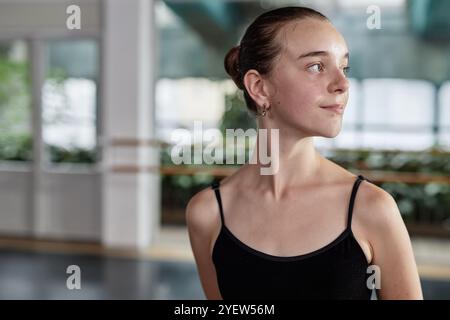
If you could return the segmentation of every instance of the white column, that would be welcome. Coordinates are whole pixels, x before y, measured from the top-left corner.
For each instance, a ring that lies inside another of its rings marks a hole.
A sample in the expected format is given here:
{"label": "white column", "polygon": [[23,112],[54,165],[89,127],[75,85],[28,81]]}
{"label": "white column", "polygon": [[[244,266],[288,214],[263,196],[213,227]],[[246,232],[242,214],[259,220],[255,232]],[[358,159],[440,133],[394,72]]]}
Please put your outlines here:
{"label": "white column", "polygon": [[[155,60],[153,0],[110,0],[104,2],[104,20],[103,67],[102,135],[101,140],[104,144],[102,163],[103,167],[102,192],[102,241],[105,246],[114,247],[127,247],[141,249],[150,245],[157,235],[160,222],[160,185],[158,172],[145,171],[144,167],[159,165],[159,153],[157,148],[139,145],[142,142],[154,138],[154,91],[153,87]],[[111,140],[118,138],[136,140],[138,145],[118,146],[110,145]],[[112,170],[113,166],[122,165],[136,165],[136,172],[119,172]]]}
{"label": "white column", "polygon": [[43,166],[48,162],[46,155],[42,133],[42,88],[44,83],[45,73],[44,58],[45,54],[44,43],[40,40],[35,39],[29,42],[31,47],[30,54],[30,59],[32,68],[31,72],[32,82],[32,118],[33,152],[31,177],[29,187],[31,199],[30,211],[27,221],[27,228],[30,232],[31,236],[36,237],[40,237],[40,232],[43,227],[44,222],[41,216],[41,206],[43,194],[42,189]]}

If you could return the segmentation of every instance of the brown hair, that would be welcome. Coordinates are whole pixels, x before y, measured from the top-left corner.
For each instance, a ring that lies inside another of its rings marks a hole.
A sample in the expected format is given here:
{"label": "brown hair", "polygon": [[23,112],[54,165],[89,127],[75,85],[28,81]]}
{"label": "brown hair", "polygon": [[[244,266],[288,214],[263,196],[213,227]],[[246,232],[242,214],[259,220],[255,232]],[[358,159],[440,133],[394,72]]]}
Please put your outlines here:
{"label": "brown hair", "polygon": [[304,7],[283,7],[266,12],[257,17],[248,27],[239,45],[231,48],[225,57],[224,62],[225,69],[239,89],[243,90],[245,99],[248,109],[255,113],[257,112],[257,107],[255,103],[248,93],[243,82],[244,76],[248,70],[253,69],[257,70],[261,74],[267,74],[271,71],[273,60],[279,55],[281,48],[275,41],[276,36],[283,26],[292,21],[302,19],[309,17],[324,20],[329,20],[324,15],[312,9]]}

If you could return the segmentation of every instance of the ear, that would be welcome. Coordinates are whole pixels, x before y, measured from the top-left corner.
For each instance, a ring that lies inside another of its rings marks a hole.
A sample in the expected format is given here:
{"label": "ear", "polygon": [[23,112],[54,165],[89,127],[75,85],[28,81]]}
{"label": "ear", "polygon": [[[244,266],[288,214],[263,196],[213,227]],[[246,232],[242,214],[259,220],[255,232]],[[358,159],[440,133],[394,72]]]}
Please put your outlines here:
{"label": "ear", "polygon": [[257,70],[252,69],[247,71],[244,77],[243,81],[247,91],[250,96],[256,103],[259,107],[266,106],[270,105],[269,92],[265,79],[261,75]]}

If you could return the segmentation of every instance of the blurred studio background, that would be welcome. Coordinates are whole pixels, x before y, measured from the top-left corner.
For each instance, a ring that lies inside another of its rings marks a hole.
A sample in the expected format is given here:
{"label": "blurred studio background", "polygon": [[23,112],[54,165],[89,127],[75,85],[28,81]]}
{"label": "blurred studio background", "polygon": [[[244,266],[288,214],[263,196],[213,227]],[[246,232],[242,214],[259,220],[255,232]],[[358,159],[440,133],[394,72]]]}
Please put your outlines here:
{"label": "blurred studio background", "polygon": [[[192,137],[195,121],[201,121],[202,129],[255,128],[254,120],[247,112],[242,98],[224,72],[223,58],[228,49],[236,44],[249,22],[265,10],[288,5],[303,5],[317,9],[328,16],[345,37],[350,49],[350,98],[342,132],[334,139],[315,138],[316,145],[322,154],[355,173],[363,174],[395,197],[411,236],[426,299],[450,299],[450,0],[318,0],[314,1],[228,0],[19,0],[0,0],[0,299],[204,299],[190,247],[185,223],[184,210],[189,198],[212,182],[232,173],[237,165],[174,164],[171,157],[175,133],[190,149],[197,142]],[[81,271],[81,289],[69,290],[67,267],[77,265]],[[372,5],[379,9],[381,28],[369,28],[366,21],[374,13]],[[252,143],[238,150],[245,155]]]}

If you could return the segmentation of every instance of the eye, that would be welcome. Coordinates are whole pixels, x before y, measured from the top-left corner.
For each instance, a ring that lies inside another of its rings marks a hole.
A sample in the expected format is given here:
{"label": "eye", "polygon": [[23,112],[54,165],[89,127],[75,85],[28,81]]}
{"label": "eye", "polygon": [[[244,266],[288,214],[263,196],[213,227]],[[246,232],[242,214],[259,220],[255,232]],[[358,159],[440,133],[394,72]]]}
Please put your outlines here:
{"label": "eye", "polygon": [[308,69],[314,72],[320,73],[319,72],[323,71],[323,65],[320,63],[316,63],[308,67]]}
{"label": "eye", "polygon": [[350,71],[350,67],[348,66],[346,67],[344,67],[343,70],[344,74],[347,75],[348,75],[349,71]]}

